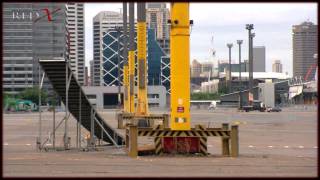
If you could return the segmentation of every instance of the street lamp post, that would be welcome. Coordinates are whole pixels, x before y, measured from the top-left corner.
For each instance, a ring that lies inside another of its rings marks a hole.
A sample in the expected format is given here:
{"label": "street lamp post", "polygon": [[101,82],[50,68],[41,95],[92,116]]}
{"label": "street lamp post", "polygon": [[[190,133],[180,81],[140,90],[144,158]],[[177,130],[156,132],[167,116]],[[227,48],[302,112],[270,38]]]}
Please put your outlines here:
{"label": "street lamp post", "polygon": [[251,34],[251,30],[254,29],[253,24],[246,24],[246,29],[248,30],[249,46],[248,58],[249,60],[249,94],[250,94],[254,93],[252,92],[253,84],[253,51],[252,53],[253,49],[253,44],[252,40],[254,36],[252,32]]}
{"label": "street lamp post", "polygon": [[231,86],[232,82],[230,81],[232,81],[231,72],[231,49],[233,46],[233,44],[232,43],[228,43],[227,46],[229,49],[229,73],[228,71],[229,75],[229,82],[228,80],[229,92],[227,93],[231,93],[232,89]]}
{"label": "street lamp post", "polygon": [[239,45],[239,88],[240,86],[239,91],[239,100],[240,108],[242,108],[242,91],[241,93],[242,89],[242,85],[241,72],[241,45],[243,42],[243,40],[237,40],[237,44]]}

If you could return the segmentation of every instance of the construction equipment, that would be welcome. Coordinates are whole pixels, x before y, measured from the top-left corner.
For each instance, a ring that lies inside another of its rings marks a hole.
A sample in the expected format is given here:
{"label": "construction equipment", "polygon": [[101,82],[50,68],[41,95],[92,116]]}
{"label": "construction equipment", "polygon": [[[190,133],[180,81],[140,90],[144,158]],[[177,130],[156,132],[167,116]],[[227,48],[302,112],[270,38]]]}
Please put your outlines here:
{"label": "construction equipment", "polygon": [[[155,154],[170,153],[200,153],[207,156],[207,138],[211,136],[220,136],[222,139],[222,154],[230,157],[230,152],[229,148],[231,147],[231,156],[236,157],[238,156],[239,149],[238,140],[238,126],[236,125],[231,127],[229,130],[229,124],[222,124],[222,128],[206,128],[203,126],[197,124],[195,128],[191,128],[190,115],[190,73],[189,69],[190,55],[190,48],[189,44],[190,32],[190,27],[193,23],[193,21],[189,19],[189,3],[171,3],[171,19],[167,21],[171,24],[170,31],[170,49],[171,67],[170,71],[171,75],[171,102],[170,123],[170,127],[164,127],[163,125],[159,125],[152,127],[140,128],[134,123],[129,124],[126,127],[126,146],[128,149],[128,155],[135,158],[138,154],[138,136],[143,136],[154,137],[155,147]],[[231,146],[229,146],[229,141],[231,138]],[[138,40],[138,47],[140,42]]]}
{"label": "construction equipment", "polygon": [[137,50],[138,72],[138,90],[137,97],[138,97],[136,114],[139,115],[147,115],[149,114],[148,110],[147,89],[147,77],[146,79],[147,70],[146,65],[147,67],[146,60],[147,47],[146,38],[146,14],[145,3],[138,3],[137,12],[138,12],[137,19],[138,20],[137,27]]}
{"label": "construction equipment", "polygon": [[171,121],[170,125],[172,130],[190,130],[190,82],[190,67],[189,69],[190,53],[189,39],[190,33],[189,8],[189,3],[171,3],[171,20],[168,21],[171,25],[170,32],[170,53],[171,67],[170,71],[171,75]]}
{"label": "construction equipment", "polygon": [[[128,58],[129,60],[128,65],[129,67],[128,74],[126,68],[126,60],[124,65],[124,69],[125,103],[123,112],[116,113],[116,117],[118,120],[118,128],[123,129],[128,122],[135,124],[139,124],[139,126],[148,127],[153,126],[157,120],[162,121],[163,124],[167,124],[167,119],[168,119],[166,114],[150,114],[148,109],[147,88],[147,69],[146,56],[147,52],[146,23],[146,14],[145,3],[138,3],[137,14],[138,21],[137,24],[137,60],[138,68],[137,97],[137,105],[135,109],[134,78],[135,73],[134,68],[135,61],[134,52],[135,48],[134,43],[134,3],[129,3],[129,53]],[[123,18],[124,28],[124,34],[126,27],[126,3],[123,4],[124,14]],[[124,48],[126,48],[126,41],[123,43],[125,44]],[[126,56],[125,52],[123,56]],[[126,98],[128,94],[128,98]]]}

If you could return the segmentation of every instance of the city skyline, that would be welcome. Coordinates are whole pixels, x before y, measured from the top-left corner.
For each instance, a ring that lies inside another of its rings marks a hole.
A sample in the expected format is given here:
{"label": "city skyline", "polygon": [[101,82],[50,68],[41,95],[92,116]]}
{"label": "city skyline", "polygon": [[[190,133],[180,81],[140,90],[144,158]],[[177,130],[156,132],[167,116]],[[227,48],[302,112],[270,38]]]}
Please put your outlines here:
{"label": "city skyline", "polygon": [[[228,50],[225,46],[226,43],[236,43],[237,39],[243,39],[242,52],[242,60],[247,59],[247,32],[245,28],[245,24],[250,23],[254,24],[253,32],[257,33],[254,39],[254,46],[266,46],[266,72],[272,72],[272,60],[277,59],[281,59],[283,64],[283,72],[287,72],[292,76],[292,26],[299,24],[309,19],[313,23],[317,24],[317,3],[190,3],[190,19],[194,20],[194,24],[191,31],[190,40],[190,63],[194,58],[200,61],[205,61],[210,60],[210,48],[212,48],[211,40],[214,35],[213,47],[216,51],[216,60],[221,59],[228,59]],[[86,59],[86,65],[89,66],[89,60],[92,60],[93,45],[92,40],[92,18],[101,11],[112,11],[119,12],[122,7],[122,3],[85,3],[85,9]],[[238,48],[232,47],[232,59],[238,62]]]}

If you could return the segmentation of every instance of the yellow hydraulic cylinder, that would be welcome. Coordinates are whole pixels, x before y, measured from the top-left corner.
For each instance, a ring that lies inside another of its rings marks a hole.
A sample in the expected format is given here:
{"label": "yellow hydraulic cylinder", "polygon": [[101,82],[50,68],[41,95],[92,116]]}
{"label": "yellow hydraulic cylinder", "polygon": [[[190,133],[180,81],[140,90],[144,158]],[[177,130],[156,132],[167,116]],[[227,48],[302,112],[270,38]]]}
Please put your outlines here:
{"label": "yellow hydraulic cylinder", "polygon": [[170,125],[172,130],[191,130],[190,119],[190,67],[189,63],[190,55],[190,49],[189,45],[190,33],[189,26],[190,28],[189,13],[189,3],[171,3],[171,18],[170,41],[170,55],[171,67],[170,71],[171,81],[171,121]]}
{"label": "yellow hydraulic cylinder", "polygon": [[147,89],[147,84],[146,73],[147,75],[146,52],[147,48],[146,43],[146,16],[145,3],[138,3],[137,12],[138,10],[137,21],[137,51],[138,73],[138,82],[137,84],[138,88],[137,99],[138,99],[137,103],[137,107],[136,114],[139,115],[146,115],[148,114],[148,110]]}

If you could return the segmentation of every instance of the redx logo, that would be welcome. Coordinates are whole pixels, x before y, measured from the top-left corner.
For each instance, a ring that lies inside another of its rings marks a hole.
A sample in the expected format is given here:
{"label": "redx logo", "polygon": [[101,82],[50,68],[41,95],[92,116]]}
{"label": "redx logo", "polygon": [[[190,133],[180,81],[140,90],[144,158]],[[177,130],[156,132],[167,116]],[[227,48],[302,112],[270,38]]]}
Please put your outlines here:
{"label": "redx logo", "polygon": [[54,10],[52,11],[51,11],[47,8],[42,8],[44,9],[34,10],[24,10],[20,9],[14,10],[12,12],[12,17],[14,20],[27,21],[32,21],[35,23],[40,20],[44,18],[47,18],[48,22],[50,22],[54,21],[54,16],[58,14],[57,12],[58,12],[62,9],[58,8]]}

